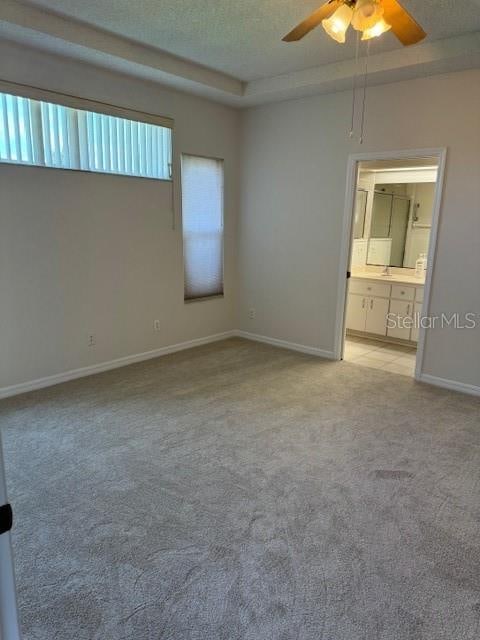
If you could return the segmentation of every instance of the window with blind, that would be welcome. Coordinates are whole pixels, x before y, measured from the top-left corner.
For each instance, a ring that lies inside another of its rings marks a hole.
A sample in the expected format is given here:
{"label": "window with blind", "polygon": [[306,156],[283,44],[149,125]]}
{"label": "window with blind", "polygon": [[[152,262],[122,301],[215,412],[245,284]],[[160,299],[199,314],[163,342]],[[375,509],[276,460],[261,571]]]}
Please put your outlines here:
{"label": "window with blind", "polygon": [[182,155],[182,207],[185,281],[185,301],[223,295],[223,209],[224,169],[222,160],[186,155]]}
{"label": "window with blind", "polygon": [[172,142],[171,129],[157,125],[26,98],[0,93],[0,162],[108,173],[167,180],[171,180],[172,152]]}

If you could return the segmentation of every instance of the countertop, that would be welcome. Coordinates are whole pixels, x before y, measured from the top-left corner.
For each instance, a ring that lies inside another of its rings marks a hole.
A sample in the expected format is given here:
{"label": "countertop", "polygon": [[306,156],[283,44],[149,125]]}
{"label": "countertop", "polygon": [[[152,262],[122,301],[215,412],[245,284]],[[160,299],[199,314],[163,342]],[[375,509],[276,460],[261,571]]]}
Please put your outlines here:
{"label": "countertop", "polygon": [[425,282],[424,278],[418,278],[413,275],[395,274],[387,276],[380,274],[368,272],[352,272],[351,277],[357,279],[363,279],[395,284],[406,284],[420,286],[424,286]]}

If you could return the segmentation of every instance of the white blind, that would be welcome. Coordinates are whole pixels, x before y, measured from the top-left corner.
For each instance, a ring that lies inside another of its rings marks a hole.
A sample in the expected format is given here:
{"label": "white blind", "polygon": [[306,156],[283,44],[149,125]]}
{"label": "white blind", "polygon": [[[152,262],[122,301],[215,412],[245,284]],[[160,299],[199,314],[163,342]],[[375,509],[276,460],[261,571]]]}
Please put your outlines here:
{"label": "white blind", "polygon": [[0,93],[0,161],[24,164],[162,179],[170,179],[172,162],[172,136],[169,128],[132,120],[68,107],[61,105]]}
{"label": "white blind", "polygon": [[185,282],[185,299],[188,300],[223,294],[223,204],[224,176],[223,161],[219,160],[188,155],[182,155],[182,202]]}

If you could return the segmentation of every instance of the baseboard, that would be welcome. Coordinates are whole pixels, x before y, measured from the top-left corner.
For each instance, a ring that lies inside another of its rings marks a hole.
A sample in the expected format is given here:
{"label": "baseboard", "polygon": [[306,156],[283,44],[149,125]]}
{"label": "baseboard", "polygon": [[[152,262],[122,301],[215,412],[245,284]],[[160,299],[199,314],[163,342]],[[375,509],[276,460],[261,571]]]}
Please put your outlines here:
{"label": "baseboard", "polygon": [[418,343],[414,341],[407,340],[395,338],[389,336],[385,336],[366,332],[347,329],[346,332],[346,336],[363,338],[369,340],[373,340],[385,344],[391,344],[410,347],[416,348],[418,347]]}
{"label": "baseboard", "polygon": [[252,341],[259,342],[286,349],[304,353],[331,360],[336,360],[333,351],[328,351],[308,346],[273,338],[244,331],[238,330],[235,335]]}
{"label": "baseboard", "polygon": [[[6,398],[51,386],[114,369],[203,345],[227,339],[233,337],[237,337],[315,356],[330,360],[336,360],[333,351],[328,351],[304,345],[239,330],[232,330],[163,347],[150,351],[123,357],[113,360],[17,384],[6,387],[0,388],[0,399]],[[480,397],[480,387],[437,377],[427,374],[419,374],[418,381],[442,388]]]}
{"label": "baseboard", "polygon": [[0,400],[9,397],[55,385],[65,382],[122,367],[199,346],[223,340],[237,335],[236,331],[225,332],[191,340],[163,347],[150,351],[123,357],[113,360],[85,367],[80,368],[34,380],[0,388]]}
{"label": "baseboard", "polygon": [[442,388],[480,397],[480,387],[478,386],[463,383],[441,378],[427,374],[422,373],[418,378],[419,381]]}

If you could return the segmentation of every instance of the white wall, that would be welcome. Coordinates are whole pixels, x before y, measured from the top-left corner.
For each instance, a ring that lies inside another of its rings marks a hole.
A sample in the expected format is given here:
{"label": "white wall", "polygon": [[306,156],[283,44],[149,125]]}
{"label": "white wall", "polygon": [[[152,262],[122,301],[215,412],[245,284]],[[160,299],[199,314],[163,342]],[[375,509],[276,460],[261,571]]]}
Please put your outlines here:
{"label": "white wall", "polygon": [[[367,128],[363,147],[348,138],[351,98],[348,92],[302,99],[250,109],[245,115],[243,133],[243,170],[240,230],[239,268],[242,275],[239,303],[240,326],[247,331],[333,352],[342,223],[348,154],[361,151],[448,147],[446,179],[438,240],[438,255],[433,283],[431,313],[480,312],[480,81],[480,71],[476,70],[369,88],[367,103]],[[435,376],[473,385],[480,385],[480,323],[477,329],[460,331],[453,328],[431,331],[427,337],[424,372]],[[249,319],[248,310],[256,308],[256,319]]]}
{"label": "white wall", "polygon": [[[0,165],[0,388],[86,366],[233,329],[236,323],[236,237],[239,161],[239,112],[232,109],[148,83],[75,62],[0,43],[0,78],[171,117],[175,120],[174,140],[175,168],[178,172],[180,151],[225,158],[225,298],[184,304],[182,242],[178,187],[176,195],[176,229],[172,231],[172,196],[169,184],[143,179],[47,169]],[[96,335],[96,347],[87,347],[87,336],[91,333]],[[153,321],[160,318],[161,332],[153,332]]]}
{"label": "white wall", "polygon": [[[447,146],[449,150],[431,312],[480,311],[480,117],[480,71],[472,71],[371,88],[368,97],[366,141],[362,148],[348,139],[351,98],[349,92],[308,98],[251,109],[243,115],[226,107],[79,63],[0,43],[0,78],[172,117],[175,121],[175,169],[182,151],[225,158],[226,181],[225,236],[225,298],[184,305],[182,253],[178,184],[176,195],[176,231],[171,230],[171,211],[164,185],[139,179],[17,167],[0,168],[0,387],[236,328],[326,350],[333,350],[341,232],[348,153],[360,151]],[[430,331],[426,347],[425,371],[435,376],[480,385],[480,331]],[[237,235],[240,160],[243,160],[240,227]],[[93,349],[87,346],[88,333],[95,333],[98,342]],[[161,319],[162,332],[152,332],[153,318]],[[237,239],[241,277],[237,285]],[[256,318],[249,320],[248,308],[256,307]],[[242,158],[237,154],[243,136]],[[411,96],[415,96],[415,109],[411,109]]]}

